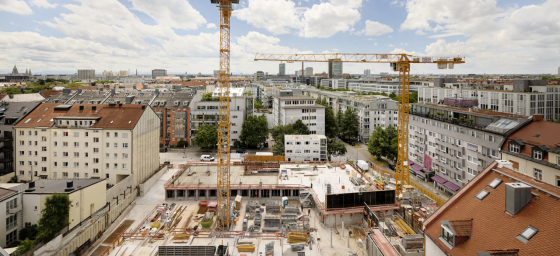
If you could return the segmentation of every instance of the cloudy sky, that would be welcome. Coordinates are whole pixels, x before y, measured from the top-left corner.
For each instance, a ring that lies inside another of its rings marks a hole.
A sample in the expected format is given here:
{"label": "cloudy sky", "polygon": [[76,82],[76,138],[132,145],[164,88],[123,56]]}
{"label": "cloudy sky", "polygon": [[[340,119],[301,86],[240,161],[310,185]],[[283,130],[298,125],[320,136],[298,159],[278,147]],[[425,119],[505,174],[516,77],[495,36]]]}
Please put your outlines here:
{"label": "cloudy sky", "polygon": [[[278,62],[253,62],[254,53],[318,53],[329,52],[352,53],[398,53],[405,52],[418,55],[450,57],[455,56],[466,57],[467,64],[459,65],[453,70],[438,70],[434,64],[417,64],[412,67],[412,73],[556,73],[560,64],[560,0],[529,1],[525,0],[282,0],[242,0],[236,5],[231,24],[232,72],[248,74],[260,70],[271,73],[278,73]],[[209,73],[218,68],[219,44],[219,9],[206,0],[0,0],[0,73],[10,72],[15,63],[21,71],[31,67],[33,73],[75,73],[76,69],[92,68],[99,74],[104,70],[132,70],[144,74],[155,68],[165,68],[170,73]],[[389,64],[344,64],[344,72],[361,74],[366,67],[376,73],[389,71]],[[306,63],[317,73],[327,70],[327,63]],[[287,73],[292,73],[301,67],[301,63],[287,64]]]}

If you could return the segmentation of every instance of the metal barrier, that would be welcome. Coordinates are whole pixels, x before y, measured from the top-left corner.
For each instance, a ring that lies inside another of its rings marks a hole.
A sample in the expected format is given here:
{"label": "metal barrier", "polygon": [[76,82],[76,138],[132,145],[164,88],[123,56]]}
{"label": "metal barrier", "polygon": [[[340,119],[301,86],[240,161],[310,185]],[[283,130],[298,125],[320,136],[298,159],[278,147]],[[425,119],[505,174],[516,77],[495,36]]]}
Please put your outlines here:
{"label": "metal barrier", "polygon": [[413,186],[420,192],[427,196],[436,202],[437,206],[440,207],[445,201],[442,199],[441,199],[427,190],[415,183],[411,181],[410,181]]}

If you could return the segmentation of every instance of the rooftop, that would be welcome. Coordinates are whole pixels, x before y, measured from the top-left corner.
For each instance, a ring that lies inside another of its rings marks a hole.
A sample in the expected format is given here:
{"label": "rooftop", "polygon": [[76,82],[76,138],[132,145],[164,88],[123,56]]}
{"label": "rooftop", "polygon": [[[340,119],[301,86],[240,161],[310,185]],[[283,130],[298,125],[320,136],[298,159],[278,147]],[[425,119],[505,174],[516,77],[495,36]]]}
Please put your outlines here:
{"label": "rooftop", "polygon": [[45,99],[40,93],[30,93],[26,94],[15,94],[9,95],[1,99],[2,102],[39,102]]}
{"label": "rooftop", "polygon": [[[445,252],[449,255],[474,255],[478,252],[488,252],[493,250],[518,249],[520,255],[554,255],[560,248],[560,244],[550,242],[551,238],[560,237],[560,216],[551,213],[560,212],[560,189],[541,182],[505,167],[498,167],[498,163],[494,162],[464,187],[429,218],[425,222],[425,233]],[[532,187],[532,199],[517,214],[513,215],[506,213],[505,206],[506,195],[505,191],[506,183],[523,183]],[[447,221],[454,222],[465,228],[464,221],[472,220],[470,231],[461,228],[462,235],[471,235],[463,242],[450,249],[438,238],[441,234],[441,222]],[[539,231],[525,243],[516,238],[530,226],[535,228]],[[474,198],[483,190],[489,191],[488,195],[481,200]],[[495,178],[504,181],[493,189],[489,185]]]}
{"label": "rooftop", "polygon": [[2,201],[2,200],[11,196],[17,193],[18,192],[10,189],[2,188],[0,188],[0,201]]}
{"label": "rooftop", "polygon": [[36,102],[13,102],[8,105],[4,104],[0,104],[0,124],[6,124],[6,118],[11,118],[16,120],[8,123],[7,125],[12,125],[22,118],[28,113],[34,109],[40,103]]}
{"label": "rooftop", "polygon": [[55,123],[53,118],[66,117],[72,117],[77,119],[84,118],[96,118],[100,119],[90,127],[92,128],[123,129],[133,129],[145,110],[145,105],[125,104],[121,106],[117,105],[101,104],[82,104],[66,105],[54,103],[43,103],[18,123],[13,127],[52,127]]}
{"label": "rooftop", "polygon": [[455,107],[444,105],[440,105],[429,103],[413,103],[412,106],[422,106],[432,108],[449,110],[454,112],[461,113],[476,114],[489,116],[506,117],[517,118],[521,118],[525,119],[529,117],[526,116],[520,116],[522,115],[515,116],[514,114],[483,109],[477,108],[463,108]]}
{"label": "rooftop", "polygon": [[326,139],[326,136],[324,135],[285,135],[285,140],[315,140]]}
{"label": "rooftop", "polygon": [[[79,179],[71,180],[73,179],[63,180],[50,180],[41,179],[33,181],[35,182],[34,191],[29,191],[30,182],[26,184],[26,188],[25,194],[39,194],[68,193],[72,193],[79,190],[97,183],[104,181],[106,179]],[[68,187],[68,182],[73,182],[72,186],[73,190],[65,191]]]}
{"label": "rooftop", "polygon": [[[547,121],[534,121],[529,123],[520,129],[509,136],[507,140],[520,140],[524,143],[531,144],[535,146],[543,146],[549,149],[555,149],[560,146],[560,136],[558,136],[557,132],[560,131],[560,123],[551,122]],[[530,148],[529,150],[529,156],[531,155]]]}

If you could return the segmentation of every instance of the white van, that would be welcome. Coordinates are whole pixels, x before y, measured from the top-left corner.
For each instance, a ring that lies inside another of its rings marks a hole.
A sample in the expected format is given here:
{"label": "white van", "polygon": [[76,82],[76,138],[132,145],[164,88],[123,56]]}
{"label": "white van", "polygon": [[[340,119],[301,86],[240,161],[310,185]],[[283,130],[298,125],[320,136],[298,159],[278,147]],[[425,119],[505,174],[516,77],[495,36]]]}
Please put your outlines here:
{"label": "white van", "polygon": [[214,161],[215,159],[216,158],[209,156],[211,155],[202,155],[200,160],[203,161]]}

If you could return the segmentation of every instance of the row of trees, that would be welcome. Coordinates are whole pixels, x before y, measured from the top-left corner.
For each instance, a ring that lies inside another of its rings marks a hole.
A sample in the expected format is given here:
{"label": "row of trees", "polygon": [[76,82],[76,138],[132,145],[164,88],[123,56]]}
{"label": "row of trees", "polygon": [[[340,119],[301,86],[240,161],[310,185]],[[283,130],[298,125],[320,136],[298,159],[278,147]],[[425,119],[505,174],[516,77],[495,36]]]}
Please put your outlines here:
{"label": "row of trees", "polygon": [[316,103],[322,105],[326,107],[325,112],[325,125],[326,129],[325,132],[327,136],[340,136],[350,138],[356,138],[359,133],[359,120],[356,114],[349,108],[343,113],[340,109],[336,115],[335,115],[333,110],[330,107],[326,98],[320,98],[316,100]]}

